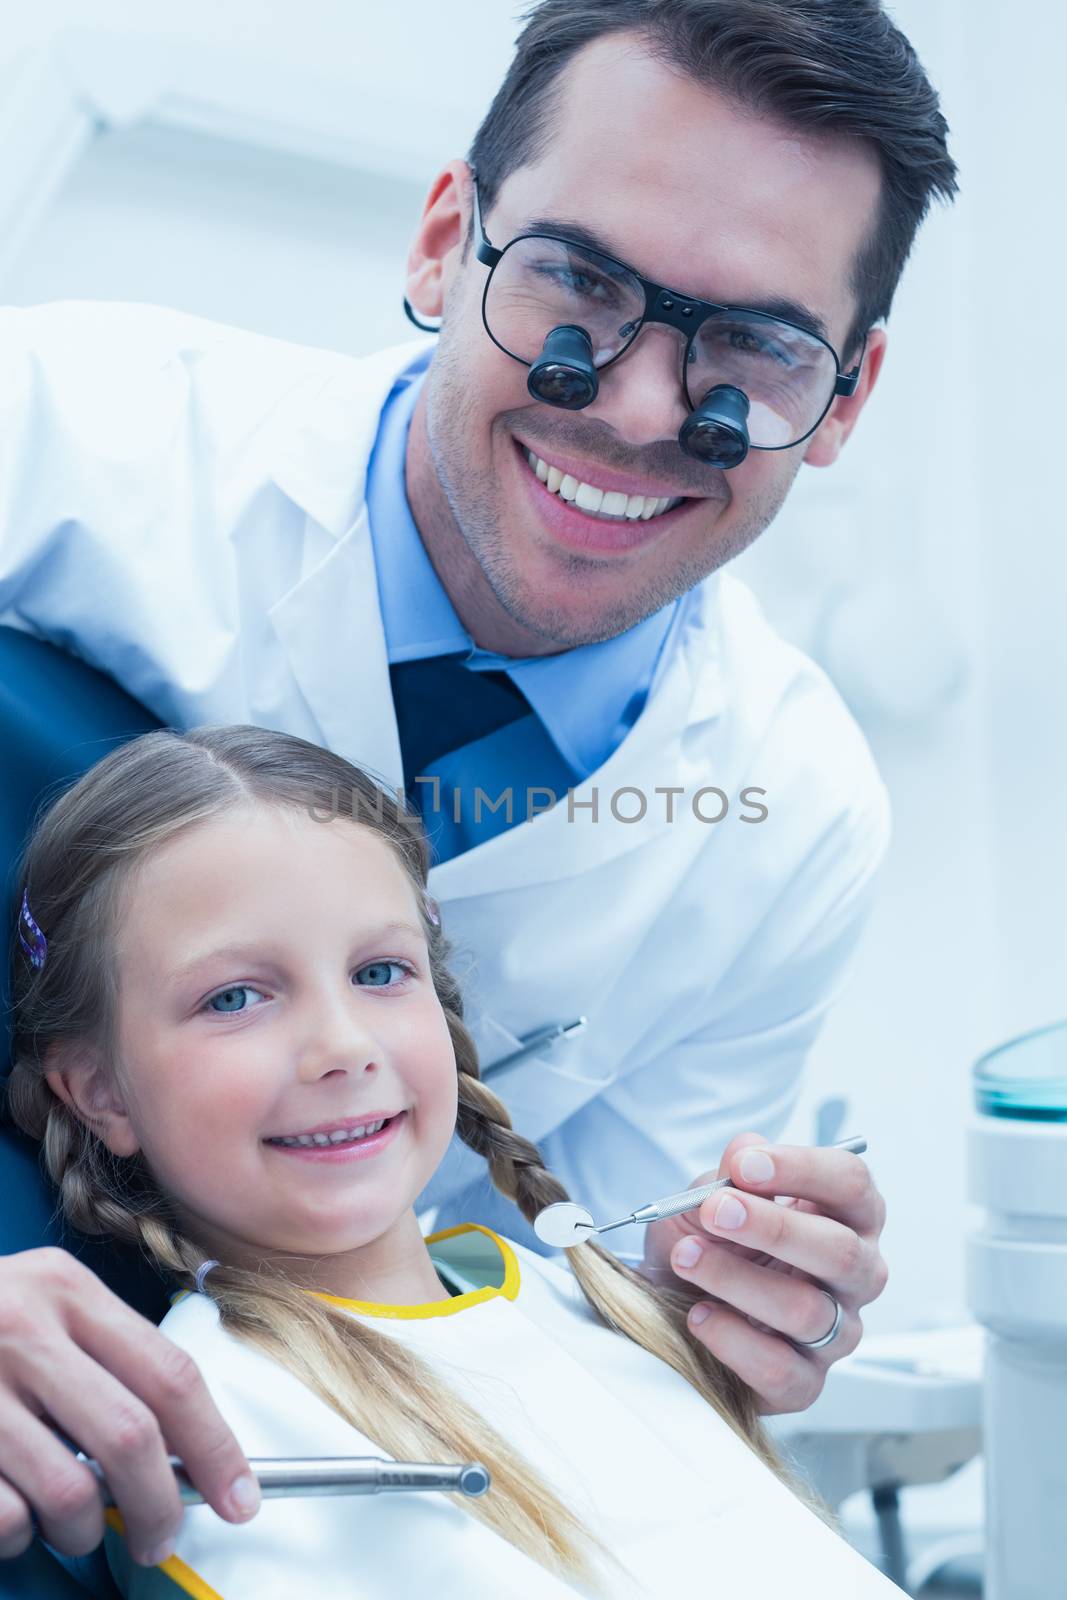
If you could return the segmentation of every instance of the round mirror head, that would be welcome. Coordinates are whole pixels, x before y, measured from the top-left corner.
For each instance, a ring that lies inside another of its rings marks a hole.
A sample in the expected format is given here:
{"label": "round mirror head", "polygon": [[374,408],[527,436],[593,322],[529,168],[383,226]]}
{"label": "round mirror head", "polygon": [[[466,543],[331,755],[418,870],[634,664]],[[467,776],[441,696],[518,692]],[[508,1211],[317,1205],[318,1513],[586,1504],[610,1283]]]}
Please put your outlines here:
{"label": "round mirror head", "polygon": [[573,1202],[559,1202],[542,1209],[535,1219],[533,1226],[538,1237],[544,1242],[555,1248],[566,1248],[584,1242],[595,1226],[592,1216],[587,1209]]}

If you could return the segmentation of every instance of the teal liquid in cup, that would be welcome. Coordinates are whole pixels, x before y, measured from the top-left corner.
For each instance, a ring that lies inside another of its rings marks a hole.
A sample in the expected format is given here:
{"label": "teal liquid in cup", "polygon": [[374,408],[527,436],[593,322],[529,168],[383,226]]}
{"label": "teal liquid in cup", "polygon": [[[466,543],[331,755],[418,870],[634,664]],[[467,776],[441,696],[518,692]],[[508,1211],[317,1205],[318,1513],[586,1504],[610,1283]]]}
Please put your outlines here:
{"label": "teal liquid in cup", "polygon": [[989,1052],[977,1061],[973,1070],[975,1101],[978,1111],[986,1115],[1032,1121],[1067,1122],[1067,1022],[1061,1022],[1026,1034]]}

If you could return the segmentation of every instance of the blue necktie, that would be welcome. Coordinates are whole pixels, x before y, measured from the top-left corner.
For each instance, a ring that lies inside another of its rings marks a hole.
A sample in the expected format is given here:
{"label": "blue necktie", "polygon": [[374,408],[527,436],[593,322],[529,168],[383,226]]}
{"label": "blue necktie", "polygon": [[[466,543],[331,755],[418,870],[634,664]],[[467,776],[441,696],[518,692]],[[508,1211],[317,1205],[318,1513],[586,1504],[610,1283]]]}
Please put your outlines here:
{"label": "blue necktie", "polygon": [[[576,780],[525,696],[506,671],[470,669],[460,653],[391,664],[390,673],[408,800],[421,813],[438,864],[526,819],[531,787],[561,799]],[[541,792],[531,802],[540,810],[551,804],[551,797]]]}

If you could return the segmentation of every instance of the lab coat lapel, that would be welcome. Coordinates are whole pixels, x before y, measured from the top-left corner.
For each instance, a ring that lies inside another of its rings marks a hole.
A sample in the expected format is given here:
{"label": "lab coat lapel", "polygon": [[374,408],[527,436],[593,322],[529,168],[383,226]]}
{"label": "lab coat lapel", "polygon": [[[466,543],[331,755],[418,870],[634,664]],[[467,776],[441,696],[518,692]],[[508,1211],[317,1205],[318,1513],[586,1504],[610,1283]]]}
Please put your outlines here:
{"label": "lab coat lapel", "polygon": [[367,771],[393,793],[403,789],[402,760],[391,693],[386,646],[378,600],[375,561],[365,506],[350,531],[330,549],[312,572],[269,611],[270,619],[320,729],[326,746]]}
{"label": "lab coat lapel", "polygon": [[320,369],[308,384],[295,384],[273,418],[269,473],[278,488],[313,518],[334,540],[340,540],[352,527],[364,502],[368,461],[377,435],[382,408],[398,376],[430,342],[421,338],[358,360],[338,355],[336,369],[323,380]]}
{"label": "lab coat lapel", "polygon": [[386,647],[378,599],[377,578],[365,498],[367,464],[377,433],[382,408],[397,377],[429,342],[422,338],[357,361],[339,355],[335,372],[311,391],[298,387],[291,393],[274,424],[276,443],[270,474],[278,488],[306,513],[303,574],[300,581],[269,610],[271,623],[322,734],[323,744],[365,769],[394,792],[403,789],[402,760],[393,709]]}

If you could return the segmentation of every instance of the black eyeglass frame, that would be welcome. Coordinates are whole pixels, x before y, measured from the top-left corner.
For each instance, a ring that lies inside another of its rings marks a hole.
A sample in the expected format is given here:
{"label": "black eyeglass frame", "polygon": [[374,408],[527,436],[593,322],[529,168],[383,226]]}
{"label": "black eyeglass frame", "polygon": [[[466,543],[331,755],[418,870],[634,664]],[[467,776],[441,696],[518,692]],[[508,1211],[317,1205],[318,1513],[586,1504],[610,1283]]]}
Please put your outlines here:
{"label": "black eyeglass frame", "polygon": [[686,374],[692,342],[702,325],[715,315],[738,314],[789,327],[826,348],[835,362],[836,376],[834,386],[820,415],[805,434],[785,445],[763,446],[752,444],[750,448],[771,451],[790,449],[810,438],[821,424],[837,396],[852,397],[858,385],[866,349],[866,334],[856,365],[846,373],[833,346],[820,335],[788,319],[748,307],[703,301],[697,297],[684,295],[646,278],[620,259],[560,234],[528,232],[517,235],[501,248],[493,246],[487,236],[481,214],[476,175],[471,168],[474,226],[481,239],[476,240],[476,258],[490,269],[481,301],[482,323],[490,340],[504,353],[529,368],[533,364],[504,346],[492,331],[485,311],[494,270],[510,248],[523,240],[541,238],[565,245],[587,256],[599,256],[637,281],[645,295],[645,310],[621,349],[595,369],[599,372],[614,364],[631,347],[645,326],[654,322],[671,326],[686,336],[681,365],[681,388],[691,411],[702,403],[704,396],[694,399],[689,390]]}

